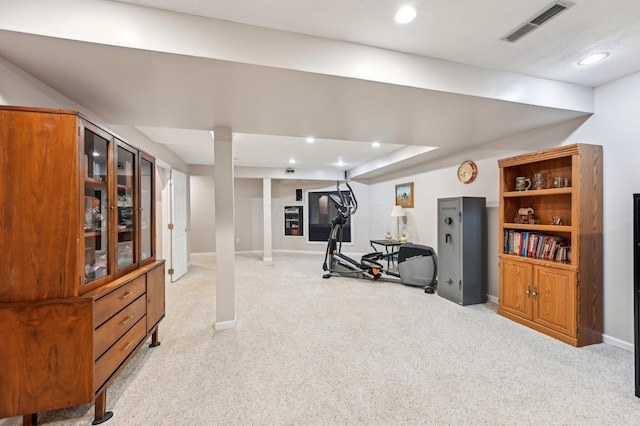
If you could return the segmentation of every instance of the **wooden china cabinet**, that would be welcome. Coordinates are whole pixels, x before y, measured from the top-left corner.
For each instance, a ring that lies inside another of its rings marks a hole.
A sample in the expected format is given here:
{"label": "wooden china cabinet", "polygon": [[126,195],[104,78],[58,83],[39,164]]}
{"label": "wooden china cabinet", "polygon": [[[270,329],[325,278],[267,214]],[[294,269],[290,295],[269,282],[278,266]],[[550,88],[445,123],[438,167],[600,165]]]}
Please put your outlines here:
{"label": "wooden china cabinet", "polygon": [[22,415],[24,424],[36,423],[39,412],[95,402],[95,424],[108,420],[113,414],[106,411],[106,390],[150,337],[152,346],[158,346],[158,324],[165,314],[164,261],[155,259],[154,186],[154,158],[130,145],[77,111],[0,106],[0,201],[0,331],[0,418]]}
{"label": "wooden china cabinet", "polygon": [[[575,144],[504,159],[498,161],[500,169],[499,245],[500,285],[499,314],[574,346],[594,344],[602,342],[602,268],[603,256],[602,233],[603,204],[602,181],[602,147],[597,145]],[[529,179],[537,178],[536,186],[516,188],[516,180]]]}

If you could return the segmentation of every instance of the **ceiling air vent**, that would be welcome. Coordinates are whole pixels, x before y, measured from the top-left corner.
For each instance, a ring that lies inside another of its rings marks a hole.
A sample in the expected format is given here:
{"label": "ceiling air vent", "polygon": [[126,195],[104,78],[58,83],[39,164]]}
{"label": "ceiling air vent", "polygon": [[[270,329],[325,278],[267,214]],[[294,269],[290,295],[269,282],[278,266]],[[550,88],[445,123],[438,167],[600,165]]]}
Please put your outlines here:
{"label": "ceiling air vent", "polygon": [[575,3],[568,1],[559,0],[552,3],[512,31],[501,39],[510,42],[515,42],[530,32],[538,28],[545,23],[562,12],[575,5]]}

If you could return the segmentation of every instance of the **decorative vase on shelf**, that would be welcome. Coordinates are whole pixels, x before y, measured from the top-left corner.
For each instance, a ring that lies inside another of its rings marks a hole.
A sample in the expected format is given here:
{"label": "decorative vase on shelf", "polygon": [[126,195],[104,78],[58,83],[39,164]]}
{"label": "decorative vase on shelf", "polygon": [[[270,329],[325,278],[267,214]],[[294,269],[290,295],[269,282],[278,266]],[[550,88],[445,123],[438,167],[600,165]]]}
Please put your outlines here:
{"label": "decorative vase on shelf", "polygon": [[390,232],[387,232],[386,236],[384,237],[388,240],[391,240],[392,238],[392,236]]}
{"label": "decorative vase on shelf", "polygon": [[401,238],[400,237],[400,242],[402,243],[406,243],[408,240],[407,236],[405,235],[407,234],[403,234]]}

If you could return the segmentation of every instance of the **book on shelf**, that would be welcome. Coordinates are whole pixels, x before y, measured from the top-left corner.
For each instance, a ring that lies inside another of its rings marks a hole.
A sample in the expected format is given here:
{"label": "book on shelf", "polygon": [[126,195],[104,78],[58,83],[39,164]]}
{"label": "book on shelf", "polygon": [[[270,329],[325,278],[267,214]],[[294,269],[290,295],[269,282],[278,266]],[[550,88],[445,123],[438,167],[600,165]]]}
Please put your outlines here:
{"label": "book on shelf", "polygon": [[534,258],[553,261],[570,261],[570,246],[568,241],[561,237],[541,234],[536,232],[521,231],[515,230],[504,230],[504,253],[524,257]]}

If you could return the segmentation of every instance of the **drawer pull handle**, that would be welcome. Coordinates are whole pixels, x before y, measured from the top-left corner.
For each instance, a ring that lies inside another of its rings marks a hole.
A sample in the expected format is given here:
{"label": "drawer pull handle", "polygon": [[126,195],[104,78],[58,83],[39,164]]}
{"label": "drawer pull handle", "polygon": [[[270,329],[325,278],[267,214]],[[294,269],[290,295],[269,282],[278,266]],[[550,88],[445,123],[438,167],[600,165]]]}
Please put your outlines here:
{"label": "drawer pull handle", "polygon": [[135,317],[132,315],[131,315],[128,317],[120,323],[120,324],[124,326],[125,325],[132,319]]}
{"label": "drawer pull handle", "polygon": [[128,298],[132,293],[133,292],[129,291],[125,293],[122,297],[123,300]]}
{"label": "drawer pull handle", "polygon": [[124,352],[128,350],[127,349],[131,346],[131,344],[134,342],[130,341],[122,348],[123,353]]}

